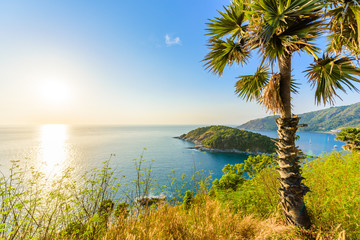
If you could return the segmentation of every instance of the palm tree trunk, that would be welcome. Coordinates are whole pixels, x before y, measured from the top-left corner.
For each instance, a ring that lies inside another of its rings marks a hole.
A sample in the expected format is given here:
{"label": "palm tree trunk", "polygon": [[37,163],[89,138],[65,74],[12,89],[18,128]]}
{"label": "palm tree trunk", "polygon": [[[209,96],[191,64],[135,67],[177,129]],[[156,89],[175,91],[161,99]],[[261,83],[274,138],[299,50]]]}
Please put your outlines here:
{"label": "palm tree trunk", "polygon": [[278,159],[280,178],[280,184],[279,193],[285,218],[287,224],[309,228],[311,224],[304,202],[304,196],[309,190],[301,181],[303,180],[299,164],[299,150],[295,145],[295,138],[298,127],[298,123],[300,119],[296,116],[291,116],[291,98],[290,94],[291,66],[291,55],[287,55],[279,61],[280,79],[280,95],[283,106],[283,111],[280,118],[276,119],[276,123],[278,127],[278,135],[279,139],[276,143],[277,147]]}
{"label": "palm tree trunk", "polygon": [[280,90],[279,88],[280,95],[281,101],[282,99],[283,110],[281,114],[282,119],[283,118],[291,118],[291,95],[290,97],[291,91],[291,86],[290,88],[291,80],[291,54],[287,54],[280,58],[279,61],[280,85]]}
{"label": "palm tree trunk", "polygon": [[296,117],[290,118],[278,118],[276,121],[278,128],[278,134],[279,138],[276,144],[278,148],[277,152],[278,154],[278,162],[279,166],[278,170],[280,174],[280,184],[279,193],[287,225],[288,224],[307,228],[311,225],[304,201],[304,196],[309,190],[301,181],[303,180],[299,164],[299,160],[300,160],[298,147],[295,147],[295,138],[298,127],[298,123],[300,118]]}

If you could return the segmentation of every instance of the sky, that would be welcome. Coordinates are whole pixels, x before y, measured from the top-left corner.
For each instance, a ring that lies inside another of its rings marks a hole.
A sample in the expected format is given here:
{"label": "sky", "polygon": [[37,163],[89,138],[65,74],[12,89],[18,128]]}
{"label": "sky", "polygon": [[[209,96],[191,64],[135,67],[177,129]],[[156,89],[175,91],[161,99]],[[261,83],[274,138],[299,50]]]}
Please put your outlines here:
{"label": "sky", "polygon": [[[208,51],[207,45],[206,26],[208,19],[218,16],[217,10],[221,10],[230,1],[210,0],[140,0],[136,1],[114,0],[101,1],[89,0],[34,1],[26,0],[0,1],[0,99],[1,125],[18,124],[41,124],[56,123],[81,125],[86,124],[136,125],[189,124],[214,124],[237,125],[253,119],[272,115],[255,103],[248,103],[234,95],[234,86],[237,76],[251,74],[255,71],[260,61],[256,56],[247,66],[227,68],[221,78],[207,71],[202,60]],[[326,108],[314,104],[314,93],[302,72],[312,61],[312,57],[304,55],[294,55],[292,66],[294,77],[300,84],[300,94],[293,96],[293,112],[297,114]],[[337,99],[335,106],[349,105],[358,102],[360,98],[358,93],[339,94],[343,100]]]}

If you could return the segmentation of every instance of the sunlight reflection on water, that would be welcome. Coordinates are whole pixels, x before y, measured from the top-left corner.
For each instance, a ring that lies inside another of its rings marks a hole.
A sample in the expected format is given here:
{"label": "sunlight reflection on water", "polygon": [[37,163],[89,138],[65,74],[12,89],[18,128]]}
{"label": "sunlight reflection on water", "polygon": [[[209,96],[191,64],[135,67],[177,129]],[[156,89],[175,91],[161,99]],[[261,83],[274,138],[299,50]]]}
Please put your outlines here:
{"label": "sunlight reflection on water", "polygon": [[68,158],[69,154],[67,145],[68,133],[68,125],[63,125],[52,124],[50,125],[45,125],[41,126],[40,131],[40,149],[38,158],[39,164],[39,170],[46,175],[51,174],[57,174],[64,170],[66,166],[66,162]]}

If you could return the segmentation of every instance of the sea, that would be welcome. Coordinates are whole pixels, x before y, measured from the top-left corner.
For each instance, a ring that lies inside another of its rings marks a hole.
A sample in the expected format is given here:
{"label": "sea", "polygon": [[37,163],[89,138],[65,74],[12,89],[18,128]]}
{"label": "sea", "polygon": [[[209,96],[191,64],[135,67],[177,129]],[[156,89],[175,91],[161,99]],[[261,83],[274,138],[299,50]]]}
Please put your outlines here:
{"label": "sea", "polygon": [[[113,170],[120,171],[122,175],[130,179],[136,177],[135,162],[144,161],[142,166],[151,169],[153,177],[157,179],[159,185],[170,185],[175,176],[179,180],[183,174],[189,178],[195,174],[200,178],[200,171],[204,175],[212,174],[212,179],[220,178],[222,174],[222,168],[227,164],[243,163],[249,155],[230,153],[216,153],[204,152],[192,149],[195,144],[179,139],[173,138],[202,126],[195,125],[175,126],[83,126],[58,125],[54,124],[28,127],[10,126],[0,127],[0,173],[7,177],[13,160],[18,160],[20,164],[30,165],[49,176],[56,175],[70,166],[78,176],[94,168],[101,168],[106,160]],[[335,135],[327,133],[307,132],[298,132],[299,139],[295,142],[306,154],[312,156],[329,153],[334,150],[341,150],[343,143],[335,140]],[[276,131],[255,131],[262,134],[274,138],[278,137]]]}

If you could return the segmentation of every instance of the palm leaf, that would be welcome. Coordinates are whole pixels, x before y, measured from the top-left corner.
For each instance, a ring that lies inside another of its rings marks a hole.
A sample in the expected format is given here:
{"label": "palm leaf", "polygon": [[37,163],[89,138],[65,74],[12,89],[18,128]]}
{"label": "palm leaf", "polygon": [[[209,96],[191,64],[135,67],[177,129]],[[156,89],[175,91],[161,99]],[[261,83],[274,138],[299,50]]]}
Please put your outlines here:
{"label": "palm leaf", "polygon": [[285,54],[291,54],[294,52],[301,50],[315,56],[318,49],[314,44],[314,40],[322,33],[323,25],[323,21],[321,18],[321,8],[324,6],[323,1],[317,0],[305,1],[307,0],[260,0],[255,2],[253,6],[256,11],[257,15],[258,26],[254,34],[253,43],[260,51],[264,57],[271,62],[275,61]]}
{"label": "palm leaf", "polygon": [[281,114],[283,111],[283,105],[279,90],[280,90],[280,74],[276,73],[274,74],[273,74],[268,84],[264,87],[261,98],[258,100],[259,104],[265,107],[266,111],[270,111],[274,113],[275,114]]}
{"label": "palm leaf", "polygon": [[360,6],[358,2],[354,0],[348,1],[343,0],[341,1],[330,1],[333,8],[327,12],[327,16],[330,18],[329,25],[330,32],[329,39],[331,42],[329,46],[329,50],[333,51],[338,53],[344,51],[348,51],[357,56],[360,54]]}
{"label": "palm leaf", "polygon": [[207,35],[210,35],[212,38],[217,39],[224,37],[226,35],[230,35],[231,39],[235,39],[235,38],[239,39],[244,36],[247,30],[248,25],[244,23],[246,18],[245,5],[238,1],[234,1],[233,4],[227,7],[224,7],[224,12],[218,11],[221,17],[215,17],[215,19],[210,19],[207,24],[209,28],[205,29],[208,31]]}
{"label": "palm leaf", "polygon": [[335,91],[340,90],[346,93],[346,88],[357,91],[358,93],[358,89],[353,85],[353,82],[360,82],[354,75],[360,75],[360,69],[355,66],[352,61],[355,59],[338,55],[332,56],[328,54],[324,54],[322,58],[319,58],[305,70],[307,76],[312,87],[315,88],[315,101],[317,104],[324,103],[334,104],[335,97],[339,97],[341,99]]}
{"label": "palm leaf", "polygon": [[301,84],[297,83],[295,79],[291,78],[290,87],[291,93],[296,94],[298,94],[299,85]]}
{"label": "palm leaf", "polygon": [[247,63],[248,58],[250,58],[250,53],[248,48],[245,44],[244,39],[237,43],[229,39],[225,41],[218,39],[211,39],[209,45],[208,45],[211,50],[205,57],[203,61],[206,61],[205,65],[206,69],[221,76],[223,72],[226,65],[230,66],[235,63],[240,64]]}
{"label": "palm leaf", "polygon": [[[258,103],[263,106],[266,110],[275,114],[281,114],[283,110],[283,105],[282,100],[280,94],[280,81],[281,77],[279,73],[274,73],[271,77],[267,85],[263,88],[261,97],[258,99]],[[290,86],[292,94],[293,93],[298,93],[298,85],[293,78],[292,80],[291,78]]]}
{"label": "palm leaf", "polygon": [[261,98],[262,92],[263,87],[267,85],[269,81],[269,77],[270,75],[269,71],[269,67],[266,67],[262,66],[258,68],[254,75],[244,75],[237,78],[240,79],[236,82],[235,87],[235,92],[238,96],[239,97],[246,100],[247,101],[259,100]]}
{"label": "palm leaf", "polygon": [[[235,93],[241,98],[247,101],[257,101],[261,105],[265,107],[267,111],[271,111],[275,113],[280,113],[282,110],[282,103],[281,98],[279,93],[280,73],[275,73],[270,77],[269,67],[262,66],[256,69],[258,70],[252,75],[245,75],[238,77],[238,80],[235,85]],[[292,93],[298,93],[298,85],[293,78],[291,80],[290,86]]]}

